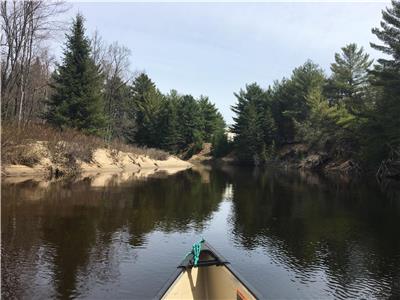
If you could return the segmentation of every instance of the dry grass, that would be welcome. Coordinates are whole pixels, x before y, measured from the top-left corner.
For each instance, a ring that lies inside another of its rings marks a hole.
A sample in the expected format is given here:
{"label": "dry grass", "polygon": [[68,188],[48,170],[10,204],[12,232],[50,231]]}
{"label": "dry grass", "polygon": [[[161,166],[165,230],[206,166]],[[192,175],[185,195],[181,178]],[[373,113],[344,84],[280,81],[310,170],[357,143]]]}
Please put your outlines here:
{"label": "dry grass", "polygon": [[133,146],[135,145],[129,145],[121,141],[117,140],[113,140],[108,146],[108,148],[113,149],[114,149],[125,152],[129,152],[133,153],[137,155],[144,155],[156,160],[166,160],[168,159],[170,155],[169,153],[159,149],[143,147]]}
{"label": "dry grass", "polygon": [[1,159],[3,164],[22,164],[31,166],[37,163],[40,159],[40,155],[34,151],[29,147],[38,141],[46,143],[52,161],[69,167],[74,166],[77,160],[88,162],[92,161],[92,155],[95,150],[99,148],[106,148],[118,151],[130,152],[139,155],[145,155],[153,159],[161,160],[165,160],[169,157],[169,153],[157,149],[136,147],[119,141],[114,141],[107,143],[101,138],[94,136],[86,135],[74,129],[58,130],[47,125],[37,124],[29,124],[20,129],[14,124],[2,124],[1,131]]}

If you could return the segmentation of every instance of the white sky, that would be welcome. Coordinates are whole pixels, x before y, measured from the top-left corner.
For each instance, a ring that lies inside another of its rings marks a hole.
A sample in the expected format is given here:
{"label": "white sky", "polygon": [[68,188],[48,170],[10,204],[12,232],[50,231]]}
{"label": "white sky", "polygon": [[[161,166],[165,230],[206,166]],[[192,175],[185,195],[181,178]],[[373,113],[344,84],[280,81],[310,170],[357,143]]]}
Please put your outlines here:
{"label": "white sky", "polygon": [[230,107],[236,100],[233,94],[248,83],[257,82],[265,88],[275,80],[290,76],[292,69],[310,59],[317,63],[329,73],[329,65],[333,61],[334,53],[347,43],[354,42],[363,46],[374,59],[381,55],[370,48],[369,41],[377,41],[371,33],[371,28],[378,26],[381,19],[381,10],[391,4],[387,2],[297,2],[237,3],[145,3],[121,2],[73,2],[66,18],[70,20],[78,11],[85,16],[87,33],[92,33],[96,28],[107,43],[117,41],[131,49],[132,53],[131,64],[133,70],[145,70],[163,93],[176,88],[180,93],[189,93],[195,96],[206,95],[217,105],[228,123],[231,122],[232,113]]}

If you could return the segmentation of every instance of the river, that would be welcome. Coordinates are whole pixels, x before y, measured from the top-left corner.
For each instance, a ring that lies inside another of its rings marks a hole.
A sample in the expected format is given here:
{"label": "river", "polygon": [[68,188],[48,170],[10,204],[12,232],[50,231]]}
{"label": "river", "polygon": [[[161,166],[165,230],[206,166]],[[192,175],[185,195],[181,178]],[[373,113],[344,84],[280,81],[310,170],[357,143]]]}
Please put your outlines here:
{"label": "river", "polygon": [[234,268],[263,295],[270,299],[301,299],[400,298],[400,202],[386,197],[372,180],[364,181],[341,178],[328,178],[314,174],[292,171],[251,169],[227,167],[223,168],[201,168],[168,175],[163,173],[139,178],[134,174],[105,175],[47,182],[34,179],[2,181],[1,223],[2,231],[1,259],[2,291],[4,299],[84,298],[89,299],[145,299],[154,297],[195,242],[203,237],[231,262]]}

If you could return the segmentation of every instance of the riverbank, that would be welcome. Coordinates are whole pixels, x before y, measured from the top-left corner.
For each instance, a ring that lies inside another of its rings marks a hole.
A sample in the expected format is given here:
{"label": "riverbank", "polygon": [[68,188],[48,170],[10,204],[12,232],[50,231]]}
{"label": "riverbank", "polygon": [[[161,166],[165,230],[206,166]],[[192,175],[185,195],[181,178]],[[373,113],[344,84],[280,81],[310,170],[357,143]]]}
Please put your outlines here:
{"label": "riverbank", "polygon": [[318,171],[328,174],[355,175],[367,172],[361,166],[361,164],[355,160],[350,158],[339,158],[332,154],[333,153],[312,150],[307,144],[299,143],[289,144],[282,147],[277,154],[277,159],[284,164],[291,167],[306,170]]}
{"label": "riverbank", "polygon": [[[338,174],[347,175],[358,174],[363,171],[359,163],[351,159],[339,159],[325,152],[312,151],[308,145],[300,143],[283,145],[275,154],[274,158],[267,162],[268,165],[279,165],[296,169],[320,171],[321,172],[329,174]],[[215,159],[211,153],[211,144],[204,144],[202,150],[198,153],[192,156],[189,161],[195,164],[220,164],[247,165],[238,159],[238,155],[234,151],[223,157]]]}
{"label": "riverbank", "polygon": [[[105,173],[134,172],[138,172],[142,170],[152,170],[156,171],[163,170],[167,171],[184,170],[192,167],[191,163],[181,160],[177,157],[171,156],[164,160],[159,160],[153,159],[145,155],[138,155],[134,153],[125,152],[106,149],[98,149],[94,151],[91,162],[84,162],[79,160],[72,166],[68,166],[54,162],[46,155],[43,155],[39,162],[31,166],[20,164],[9,164],[2,166],[2,174],[5,176],[23,176],[40,175],[55,176],[64,175],[72,173]],[[43,146],[38,142],[35,149],[44,151]]]}
{"label": "riverbank", "polygon": [[136,173],[142,170],[184,170],[192,167],[191,163],[184,161],[161,150],[149,148],[142,148],[115,141],[106,143],[103,139],[95,136],[86,135],[71,129],[60,131],[44,125],[30,125],[20,129],[10,126],[2,126],[2,151],[1,156],[2,162],[1,171],[3,176],[33,176],[38,175],[50,177],[57,177],[67,175],[75,175],[83,173],[99,173],[103,172],[118,173],[127,171]]}
{"label": "riverbank", "polygon": [[[260,164],[266,166],[279,166],[286,169],[287,168],[312,171],[329,175],[352,176],[357,175],[376,175],[382,179],[388,178],[396,180],[400,179],[400,154],[391,156],[391,158],[383,162],[379,170],[367,166],[367,164],[350,157],[345,158],[337,155],[331,151],[319,151],[304,143],[292,143],[278,147],[274,153],[271,159]],[[231,165],[254,166],[254,161],[241,161],[237,152],[234,150],[224,157],[214,158],[211,153],[211,144],[204,144],[202,150],[193,156],[188,160],[194,164],[213,165]]]}
{"label": "riverbank", "polygon": [[184,170],[192,167],[191,163],[181,160],[177,157],[171,156],[164,160],[153,159],[145,155],[140,155],[130,152],[119,151],[101,148],[94,151],[89,162],[82,161],[78,159],[72,165],[68,165],[55,161],[50,155],[43,142],[37,142],[31,145],[31,152],[37,161],[34,165],[18,164],[7,164],[2,166],[2,175],[7,176],[28,176],[37,175],[56,176],[65,175],[73,173],[99,173],[103,172],[112,173],[127,172],[125,171],[138,172],[142,170]]}

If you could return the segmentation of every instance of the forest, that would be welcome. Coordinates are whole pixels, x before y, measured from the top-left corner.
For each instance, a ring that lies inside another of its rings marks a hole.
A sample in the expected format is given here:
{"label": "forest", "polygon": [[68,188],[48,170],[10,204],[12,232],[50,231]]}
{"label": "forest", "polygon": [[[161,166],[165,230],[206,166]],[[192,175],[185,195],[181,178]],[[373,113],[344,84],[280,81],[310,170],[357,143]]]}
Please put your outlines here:
{"label": "forest", "polygon": [[324,153],[327,157],[340,160],[352,159],[363,167],[376,170],[380,163],[386,159],[399,160],[400,144],[400,2],[392,0],[392,6],[382,12],[381,28],[373,28],[372,33],[380,40],[380,44],[370,43],[371,47],[381,52],[383,57],[374,62],[363,48],[353,43],[343,46],[334,56],[334,60],[330,67],[331,74],[327,75],[325,71],[311,60],[294,69],[290,77],[276,81],[265,89],[256,83],[249,84],[234,95],[238,99],[232,108],[236,115],[231,130],[236,134],[235,143],[236,152],[241,161],[259,164],[276,158],[278,150],[286,145],[304,144],[309,151]]}
{"label": "forest", "polygon": [[374,61],[364,48],[352,43],[345,45],[334,54],[329,74],[311,59],[294,69],[290,76],[274,82],[265,88],[257,83],[248,84],[233,95],[236,99],[232,108],[235,116],[229,130],[236,136],[232,142],[227,139],[227,126],[220,112],[207,96],[194,97],[174,90],[163,94],[145,72],[131,72],[131,50],[116,41],[110,44],[104,41],[98,32],[90,35],[85,31],[85,17],[78,14],[69,25],[64,43],[62,57],[56,58],[47,45],[53,36],[66,28],[57,18],[67,10],[62,2],[33,1],[17,2],[1,1],[2,36],[1,51],[1,110],[2,126],[11,124],[20,130],[34,124],[42,124],[61,130],[73,128],[87,135],[95,135],[109,142],[117,140],[129,144],[160,149],[189,157],[200,150],[204,143],[212,143],[212,153],[216,158],[231,154],[241,163],[260,165],[282,159],[281,150],[290,145],[305,145],[309,153],[322,153],[331,159],[354,161],[363,168],[377,170],[381,163],[389,159],[396,160],[400,151],[400,2],[392,0],[391,6],[382,11],[382,20],[380,28],[373,28],[372,32],[381,43],[371,43],[371,47],[382,53],[382,58]]}
{"label": "forest", "polygon": [[54,63],[54,57],[49,53],[44,40],[49,39],[59,25],[54,16],[65,11],[62,3],[39,1],[11,2],[4,1],[0,4],[6,48],[2,46],[2,75],[2,124],[11,124],[19,128],[28,128],[33,123],[46,124],[61,130],[72,128],[88,135],[96,135],[107,141],[116,140],[145,147],[162,149],[171,153],[183,153],[188,155],[201,149],[202,144],[224,135],[225,125],[224,119],[215,106],[205,95],[196,98],[191,95],[182,95],[173,89],[167,94],[161,93],[154,82],[143,72],[130,72],[130,50],[116,42],[107,45],[96,31],[90,38],[85,31],[84,17],[78,14],[66,34],[63,54],[60,63]]}

